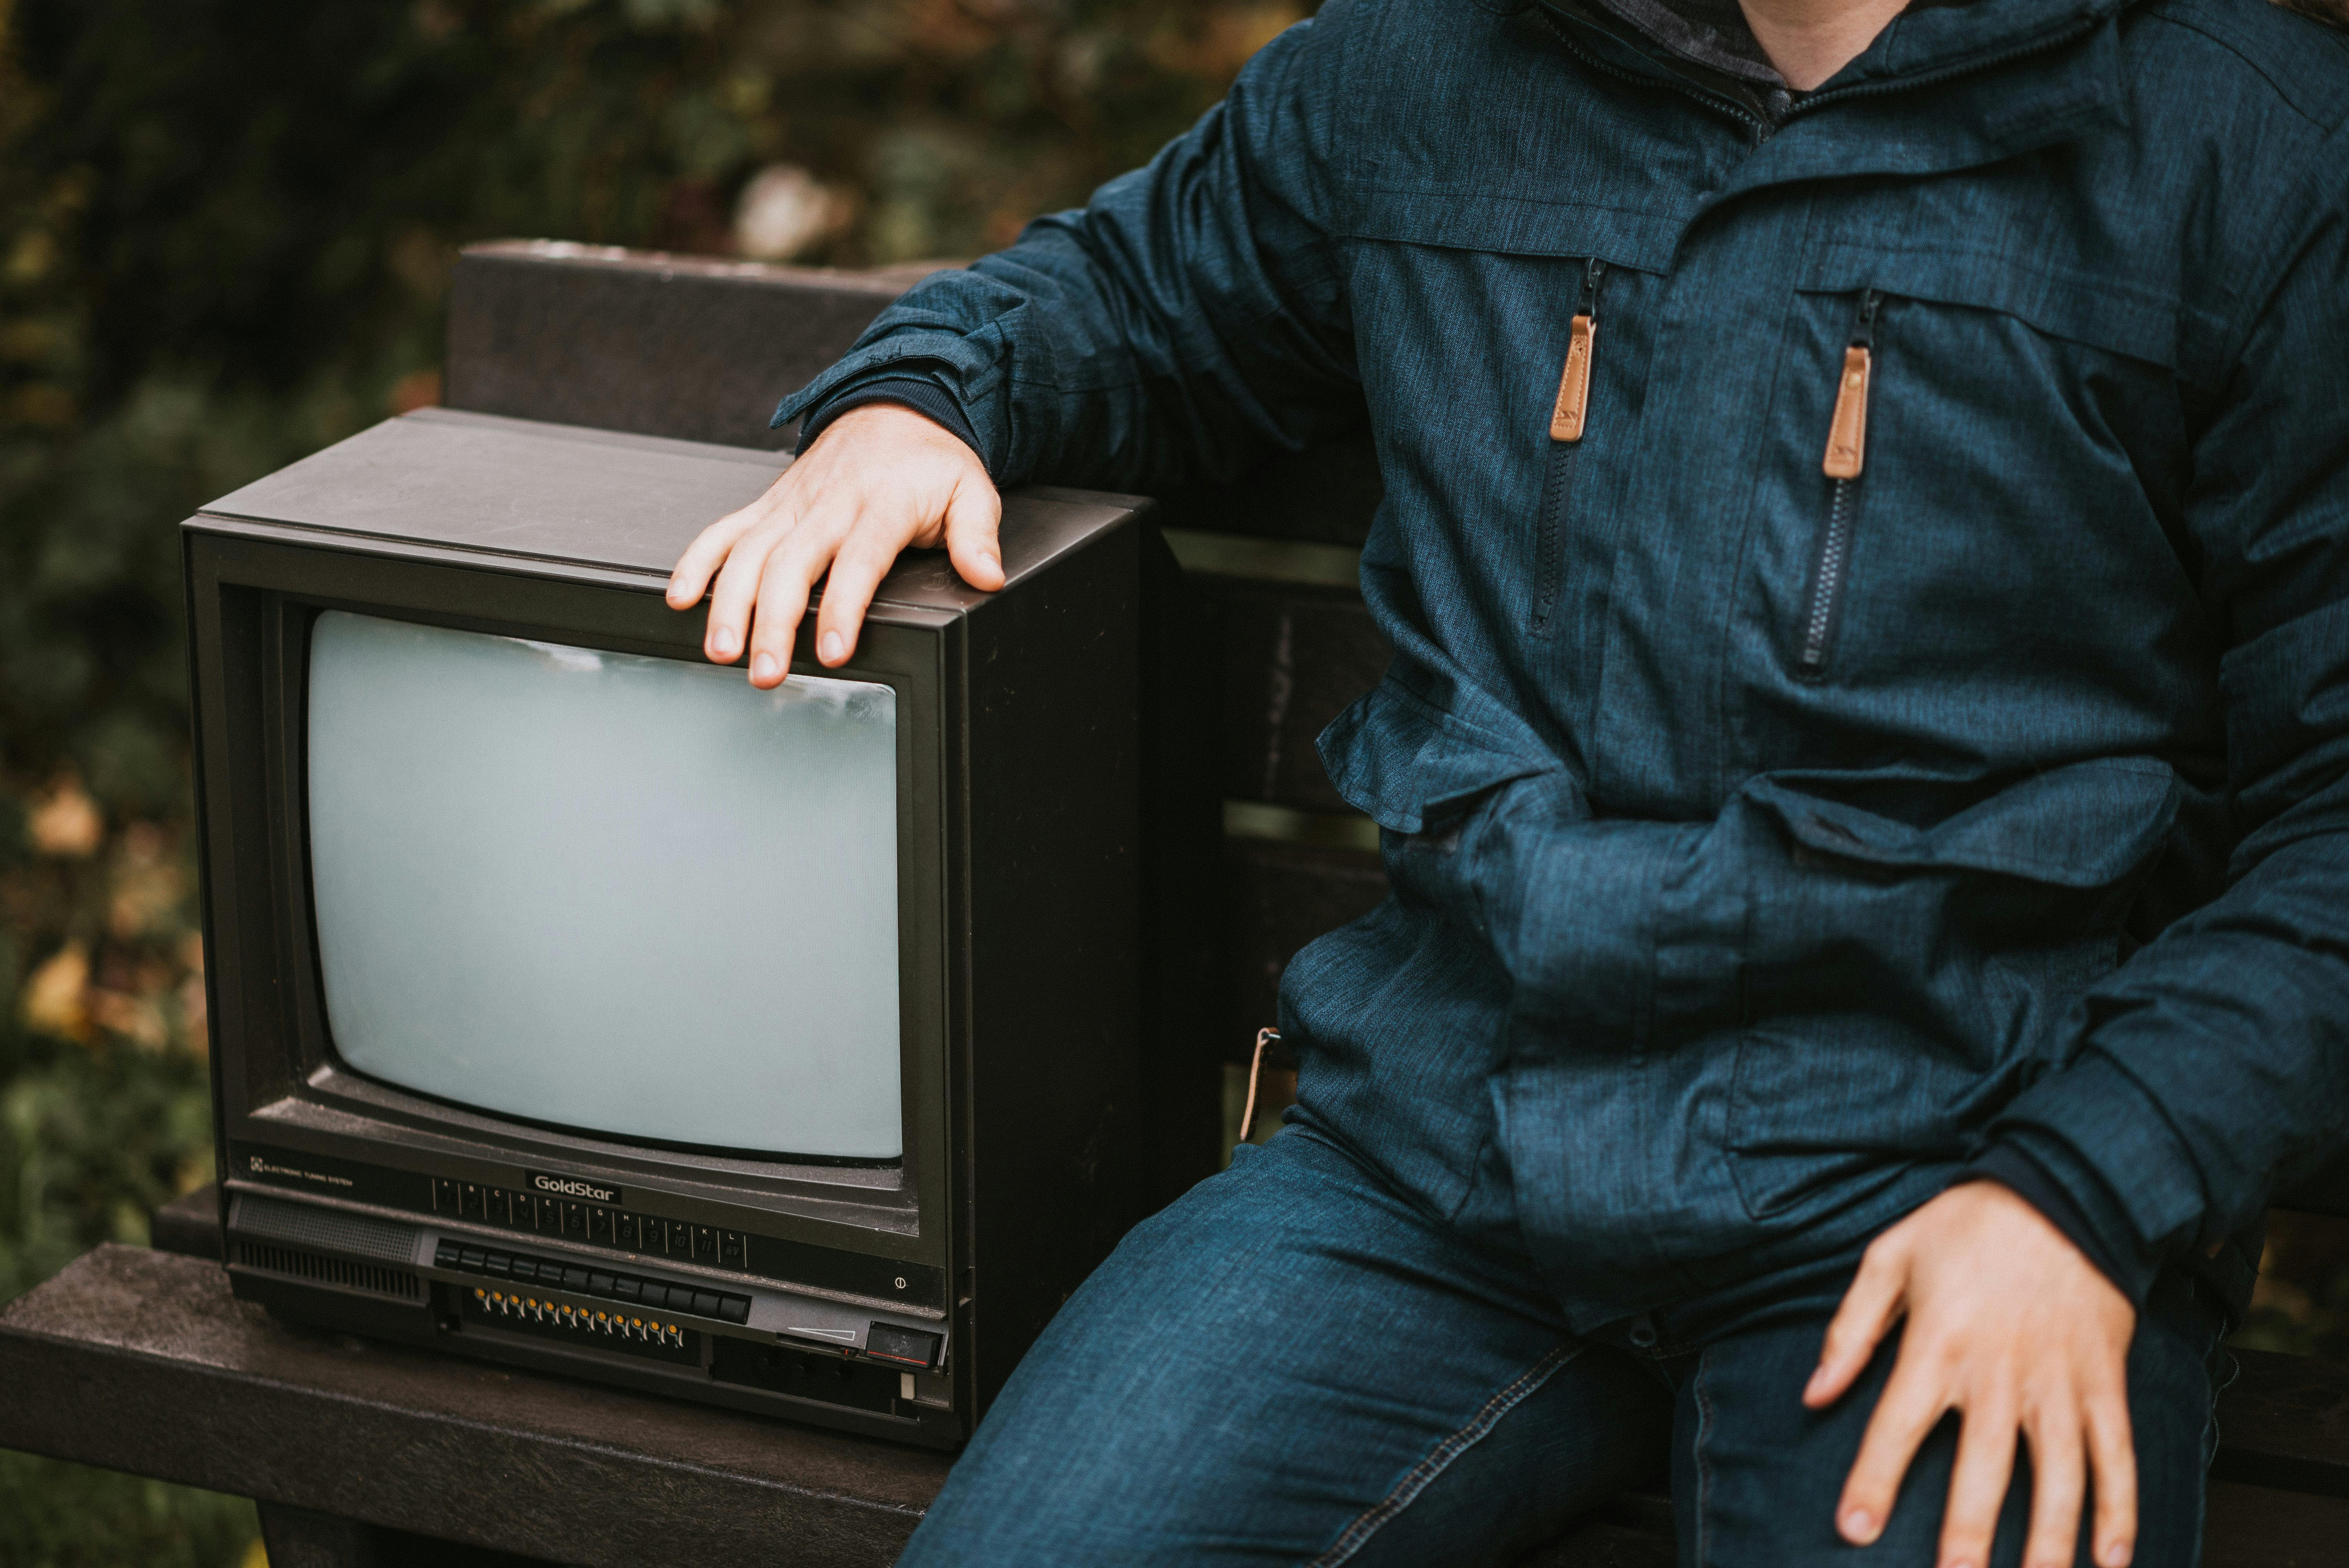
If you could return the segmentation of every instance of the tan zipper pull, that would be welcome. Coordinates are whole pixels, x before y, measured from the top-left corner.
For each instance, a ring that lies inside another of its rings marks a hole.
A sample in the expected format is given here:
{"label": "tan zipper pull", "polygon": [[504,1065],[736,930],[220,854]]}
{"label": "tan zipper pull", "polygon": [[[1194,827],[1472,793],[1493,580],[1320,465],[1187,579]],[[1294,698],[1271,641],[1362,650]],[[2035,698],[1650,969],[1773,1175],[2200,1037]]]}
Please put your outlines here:
{"label": "tan zipper pull", "polygon": [[1867,408],[1871,374],[1873,336],[1883,296],[1872,288],[1862,292],[1852,336],[1847,347],[1823,467],[1826,476],[1839,480],[1856,480],[1862,472],[1865,456]]}
{"label": "tan zipper pull", "polygon": [[1857,345],[1847,346],[1823,465],[1826,475],[1837,480],[1856,480],[1862,472],[1865,452],[1867,404],[1872,356],[1868,347]]}
{"label": "tan zipper pull", "polygon": [[1587,263],[1580,308],[1571,322],[1569,342],[1549,428],[1550,438],[1559,442],[1578,442],[1583,436],[1588,410],[1590,372],[1595,343],[1598,296],[1607,264],[1594,257]]}
{"label": "tan zipper pull", "polygon": [[1588,387],[1596,325],[1591,315],[1578,315],[1572,320],[1569,344],[1549,428],[1551,439],[1573,443],[1582,438],[1588,407]]}

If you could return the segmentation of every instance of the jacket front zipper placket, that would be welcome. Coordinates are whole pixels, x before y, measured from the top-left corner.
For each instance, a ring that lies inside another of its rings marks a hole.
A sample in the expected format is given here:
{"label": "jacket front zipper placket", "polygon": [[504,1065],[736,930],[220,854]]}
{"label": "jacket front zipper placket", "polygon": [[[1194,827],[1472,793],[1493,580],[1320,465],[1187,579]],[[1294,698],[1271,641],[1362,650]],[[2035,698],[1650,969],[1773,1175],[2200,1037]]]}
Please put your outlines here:
{"label": "jacket front zipper placket", "polygon": [[1588,418],[1600,289],[1607,264],[1596,257],[1588,260],[1578,308],[1570,324],[1568,344],[1549,423],[1549,444],[1538,541],[1533,630],[1545,634],[1557,601],[1562,567],[1566,516],[1576,463],[1572,456],[1583,438]]}
{"label": "jacket front zipper placket", "polygon": [[1844,355],[1822,469],[1830,480],[1829,506],[1817,535],[1797,651],[1798,673],[1807,679],[1824,675],[1848,576],[1858,501],[1858,485],[1865,463],[1867,410],[1872,376],[1873,336],[1882,295],[1873,289],[1863,291],[1852,335]]}

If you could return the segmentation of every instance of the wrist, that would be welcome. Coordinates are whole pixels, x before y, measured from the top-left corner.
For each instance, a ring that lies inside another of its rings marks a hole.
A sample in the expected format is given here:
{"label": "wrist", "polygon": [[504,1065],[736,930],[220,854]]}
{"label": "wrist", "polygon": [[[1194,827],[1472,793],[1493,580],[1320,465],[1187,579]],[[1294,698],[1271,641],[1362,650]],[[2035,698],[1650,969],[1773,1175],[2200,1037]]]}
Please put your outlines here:
{"label": "wrist", "polygon": [[803,455],[812,450],[835,423],[852,419],[868,408],[892,409],[901,418],[919,418],[937,434],[954,440],[984,466],[986,460],[978,438],[957,402],[942,387],[928,380],[902,376],[873,379],[842,391],[810,412],[803,422],[797,450]]}
{"label": "wrist", "polygon": [[2109,1295],[2134,1313],[2135,1305],[2080,1243],[2020,1193],[1996,1180],[1966,1181],[1947,1190],[1918,1212],[1920,1218],[1932,1210],[1941,1211],[1931,1229],[1933,1242],[1970,1250],[2006,1278],[2045,1277],[2046,1269],[2079,1276],[2098,1294]]}

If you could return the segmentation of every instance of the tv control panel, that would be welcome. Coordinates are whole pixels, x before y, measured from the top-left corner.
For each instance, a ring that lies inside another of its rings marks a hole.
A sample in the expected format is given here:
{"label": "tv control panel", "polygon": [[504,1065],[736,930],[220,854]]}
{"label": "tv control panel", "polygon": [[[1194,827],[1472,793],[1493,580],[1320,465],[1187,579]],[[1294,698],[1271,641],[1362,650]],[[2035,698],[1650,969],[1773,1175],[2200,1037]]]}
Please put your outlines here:
{"label": "tv control panel", "polygon": [[434,1213],[639,1253],[688,1259],[716,1267],[742,1270],[748,1258],[744,1233],[661,1218],[599,1203],[437,1178],[432,1182]]}
{"label": "tv control panel", "polygon": [[521,1247],[461,1212],[452,1219],[398,1217],[374,1206],[275,1191],[233,1179],[226,1186],[230,1273],[240,1295],[298,1315],[337,1311],[333,1302],[370,1301],[368,1332],[442,1344],[498,1358],[575,1371],[594,1363],[624,1381],[778,1414],[805,1414],[817,1408],[880,1421],[885,1435],[960,1436],[947,1368],[947,1325],[847,1300],[701,1275],[697,1263],[660,1269],[647,1254],[611,1259],[570,1248],[564,1235]]}
{"label": "tv control panel", "polygon": [[944,1310],[947,1305],[946,1271],[936,1266],[762,1234],[751,1230],[683,1219],[652,1212],[663,1194],[526,1171],[512,1184],[423,1173],[234,1140],[230,1147],[228,1177],[332,1200],[357,1202],[480,1227],[765,1278],[785,1285],[846,1293],[902,1308]]}
{"label": "tv control panel", "polygon": [[672,1310],[739,1325],[748,1322],[751,1297],[717,1291],[688,1283],[651,1279],[590,1267],[584,1259],[539,1257],[465,1244],[455,1239],[442,1238],[436,1243],[434,1267],[523,1284],[537,1284],[609,1300],[657,1316]]}

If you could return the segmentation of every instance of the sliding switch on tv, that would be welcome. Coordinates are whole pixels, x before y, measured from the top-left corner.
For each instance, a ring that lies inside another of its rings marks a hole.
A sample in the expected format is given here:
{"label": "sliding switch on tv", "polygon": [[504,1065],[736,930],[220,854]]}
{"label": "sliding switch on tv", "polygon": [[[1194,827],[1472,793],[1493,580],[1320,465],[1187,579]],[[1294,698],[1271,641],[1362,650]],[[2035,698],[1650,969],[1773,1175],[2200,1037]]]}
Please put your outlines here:
{"label": "sliding switch on tv", "polygon": [[874,1358],[921,1368],[926,1370],[935,1365],[939,1343],[938,1336],[876,1321],[869,1325],[865,1354]]}

